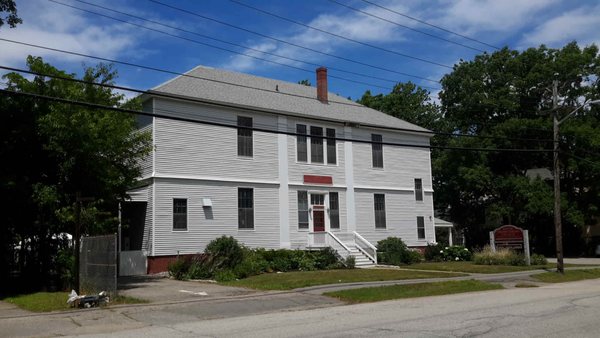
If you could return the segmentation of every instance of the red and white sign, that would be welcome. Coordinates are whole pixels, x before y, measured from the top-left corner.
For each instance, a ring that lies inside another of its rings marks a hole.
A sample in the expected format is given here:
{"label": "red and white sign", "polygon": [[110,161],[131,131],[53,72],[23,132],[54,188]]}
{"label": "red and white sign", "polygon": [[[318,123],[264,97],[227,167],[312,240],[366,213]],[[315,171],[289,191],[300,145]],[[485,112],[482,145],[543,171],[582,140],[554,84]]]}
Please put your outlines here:
{"label": "red and white sign", "polygon": [[521,228],[511,225],[504,225],[494,231],[494,238],[496,242],[523,242],[524,238],[523,231]]}
{"label": "red and white sign", "polygon": [[303,175],[304,183],[307,184],[318,184],[331,185],[333,184],[333,180],[331,176],[308,175],[307,175]]}

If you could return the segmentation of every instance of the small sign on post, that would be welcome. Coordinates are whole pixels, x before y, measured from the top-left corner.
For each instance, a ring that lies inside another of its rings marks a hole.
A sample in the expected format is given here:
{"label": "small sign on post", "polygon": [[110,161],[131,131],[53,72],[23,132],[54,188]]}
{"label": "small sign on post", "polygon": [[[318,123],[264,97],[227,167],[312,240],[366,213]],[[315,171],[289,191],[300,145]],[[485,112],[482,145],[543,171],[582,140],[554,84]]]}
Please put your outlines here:
{"label": "small sign on post", "polygon": [[526,264],[530,266],[530,252],[528,231],[512,225],[504,225],[490,232],[490,245],[493,251],[495,252],[497,248],[506,248],[521,251],[523,251],[525,256]]}

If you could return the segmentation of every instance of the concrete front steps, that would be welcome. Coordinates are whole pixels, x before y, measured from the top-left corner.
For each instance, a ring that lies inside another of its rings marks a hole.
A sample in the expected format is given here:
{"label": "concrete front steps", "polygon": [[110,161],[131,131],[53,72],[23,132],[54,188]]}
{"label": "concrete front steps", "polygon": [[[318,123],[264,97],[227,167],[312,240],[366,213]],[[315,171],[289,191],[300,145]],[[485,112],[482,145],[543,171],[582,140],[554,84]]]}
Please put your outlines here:
{"label": "concrete front steps", "polygon": [[348,246],[350,249],[350,255],[354,257],[355,259],[355,267],[360,268],[366,268],[375,266],[375,263],[370,259],[367,256],[354,246]]}

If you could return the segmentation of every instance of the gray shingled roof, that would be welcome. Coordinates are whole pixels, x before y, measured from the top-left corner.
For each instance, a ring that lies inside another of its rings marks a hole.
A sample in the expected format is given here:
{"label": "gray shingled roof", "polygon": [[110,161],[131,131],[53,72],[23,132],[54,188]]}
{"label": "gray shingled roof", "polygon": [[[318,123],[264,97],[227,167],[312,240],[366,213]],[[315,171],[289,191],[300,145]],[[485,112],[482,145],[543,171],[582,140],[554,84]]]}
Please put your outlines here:
{"label": "gray shingled roof", "polygon": [[[316,118],[355,123],[367,126],[408,129],[418,131],[428,131],[423,128],[362,105],[329,92],[328,96],[329,104],[324,104],[316,99],[316,88],[283,81],[206,67],[199,66],[185,73],[190,76],[179,76],[150,90],[180,96],[201,99],[217,103],[221,103],[249,108],[255,107],[264,110],[289,114],[310,118]],[[196,77],[219,81],[217,82],[200,79]],[[246,87],[260,88],[265,90],[258,90]],[[236,84],[241,86],[231,85]]]}

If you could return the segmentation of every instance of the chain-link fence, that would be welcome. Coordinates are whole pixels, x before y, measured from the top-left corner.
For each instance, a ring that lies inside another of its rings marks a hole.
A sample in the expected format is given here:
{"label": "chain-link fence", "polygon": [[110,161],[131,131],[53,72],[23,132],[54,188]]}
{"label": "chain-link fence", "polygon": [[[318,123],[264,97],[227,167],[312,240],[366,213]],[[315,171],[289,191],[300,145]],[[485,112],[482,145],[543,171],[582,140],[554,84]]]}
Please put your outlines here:
{"label": "chain-link fence", "polygon": [[80,294],[93,294],[102,291],[106,291],[112,297],[116,296],[117,292],[117,234],[110,235],[83,237],[81,242],[80,265]]}

